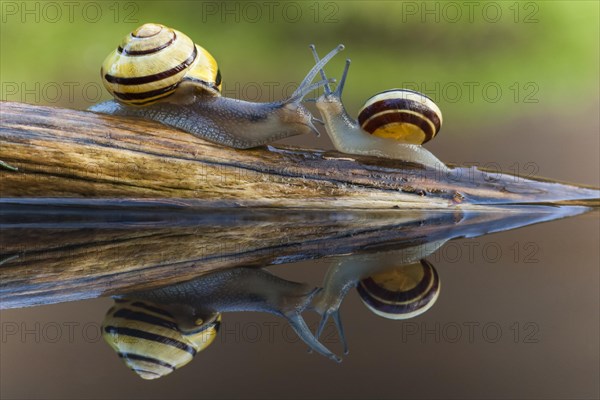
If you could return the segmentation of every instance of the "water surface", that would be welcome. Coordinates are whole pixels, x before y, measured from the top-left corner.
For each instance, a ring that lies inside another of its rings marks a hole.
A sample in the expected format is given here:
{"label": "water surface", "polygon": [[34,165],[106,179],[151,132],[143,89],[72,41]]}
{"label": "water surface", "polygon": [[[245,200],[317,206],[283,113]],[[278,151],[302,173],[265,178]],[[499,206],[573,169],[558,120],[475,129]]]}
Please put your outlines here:
{"label": "water surface", "polygon": [[[485,235],[473,233],[476,229],[501,230],[502,223],[476,225],[470,229],[472,238],[453,238],[426,258],[437,270],[441,287],[437,301],[429,310],[414,318],[401,321],[385,319],[370,312],[361,301],[355,289],[351,289],[340,308],[350,352],[344,356],[334,324],[328,323],[320,341],[344,360],[339,364],[308,350],[283,318],[263,312],[224,312],[219,333],[213,344],[180,369],[156,381],[145,381],[129,370],[99,335],[104,316],[114,301],[109,297],[94,298],[102,293],[76,289],[77,296],[91,299],[3,310],[0,314],[2,326],[1,380],[2,398],[167,398],[300,398],[499,398],[503,397],[574,398],[598,397],[599,324],[599,228],[597,211],[542,223],[559,215],[530,208],[531,214],[517,223],[514,215],[504,231]],[[323,238],[332,232],[313,232],[322,242],[321,248],[296,247],[296,256],[278,257],[276,250],[267,256],[258,251],[256,260],[267,260],[268,271],[280,278],[314,287],[321,286],[327,268],[359,241],[346,240],[340,227],[337,243]],[[355,234],[365,242],[352,252],[381,256],[381,262],[395,263],[397,258],[380,254],[435,235],[453,236],[464,217],[438,215],[434,218],[410,215],[398,225],[397,233],[410,224],[413,233],[429,229],[422,237],[396,235],[385,217],[372,218],[383,234]],[[32,275],[16,279],[8,271],[18,258],[3,263],[3,309],[19,284],[35,292],[26,282]],[[44,302],[64,301],[40,285],[34,298]],[[308,310],[302,314],[314,333],[320,318],[317,314]],[[104,284],[102,290],[112,294],[130,289],[116,280],[114,291]],[[36,277],[58,272],[41,262]],[[562,209],[562,215],[581,213],[582,208]],[[288,263],[300,254],[308,255],[308,260]],[[42,227],[28,231],[33,238],[33,230],[45,241]],[[41,242],[30,243],[31,248],[53,247]],[[79,278],[77,288],[84,288],[90,283]],[[258,238],[265,225],[258,224],[255,232]],[[315,215],[304,219],[318,226]],[[325,226],[335,226],[330,217]],[[96,248],[99,257],[107,254]],[[276,230],[277,223],[267,229]]]}

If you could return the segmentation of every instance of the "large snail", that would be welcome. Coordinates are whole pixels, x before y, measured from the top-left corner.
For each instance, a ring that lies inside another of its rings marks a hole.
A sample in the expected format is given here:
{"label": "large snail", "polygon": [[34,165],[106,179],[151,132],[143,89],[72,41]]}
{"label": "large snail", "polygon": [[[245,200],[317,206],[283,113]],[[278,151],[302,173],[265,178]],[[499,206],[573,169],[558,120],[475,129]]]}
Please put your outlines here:
{"label": "large snail", "polygon": [[224,312],[245,311],[265,312],[284,317],[299,337],[315,351],[333,360],[341,361],[314,337],[301,314],[311,303],[318,289],[306,284],[284,280],[262,269],[241,267],[216,272],[182,283],[143,292],[138,292],[115,299],[115,305],[108,311],[103,326],[103,337],[131,369],[144,379],[154,379],[164,376],[189,363],[194,355],[208,346],[215,338]]}
{"label": "large snail", "polygon": [[[343,257],[340,261],[329,268],[325,276],[322,290],[316,295],[311,308],[322,316],[315,336],[319,338],[329,317],[333,317],[345,353],[349,352],[344,333],[339,310],[344,299],[350,289],[356,288],[363,302],[369,310],[378,315],[390,319],[406,319],[415,317],[427,311],[437,300],[440,287],[438,274],[432,264],[423,259],[445,244],[446,239],[377,254],[353,255]],[[392,257],[394,261],[390,264],[384,260],[388,257]]]}
{"label": "large snail", "polygon": [[220,96],[221,75],[215,59],[204,49],[183,33],[159,24],[147,23],[127,35],[117,49],[110,53],[104,62],[101,71],[103,84],[116,99],[91,106],[90,111],[108,114],[138,117],[157,121],[182,130],[209,141],[236,148],[250,148],[288,137],[318,131],[313,124],[314,119],[309,111],[300,103],[306,94],[322,85],[326,82],[311,83],[322,67],[336,54],[344,48],[341,44],[314,66],[291,96],[286,100],[267,103],[254,103]]}
{"label": "large snail", "polygon": [[[352,119],[346,111],[341,99],[342,93],[347,77],[350,61],[347,59],[342,77],[335,91],[331,90],[328,83],[324,84],[324,94],[316,99],[316,105],[324,121],[327,133],[338,151],[350,154],[366,155],[396,159],[421,164],[428,167],[444,170],[449,168],[421,145],[436,136],[442,126],[442,115],[440,110],[432,100],[420,93],[404,89],[393,89],[376,94],[366,101],[359,113],[358,120]],[[315,59],[319,63],[319,58],[314,45],[310,45]],[[326,81],[326,74],[321,69],[321,77]]]}

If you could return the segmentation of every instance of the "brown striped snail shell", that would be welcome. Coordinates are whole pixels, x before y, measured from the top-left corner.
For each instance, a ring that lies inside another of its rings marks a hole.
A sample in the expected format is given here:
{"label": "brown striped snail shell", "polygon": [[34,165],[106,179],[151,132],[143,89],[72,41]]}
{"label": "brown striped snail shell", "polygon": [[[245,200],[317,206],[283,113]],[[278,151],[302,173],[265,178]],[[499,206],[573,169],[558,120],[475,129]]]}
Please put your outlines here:
{"label": "brown striped snail shell", "polygon": [[441,128],[442,122],[442,113],[438,106],[428,97],[418,92],[405,89],[390,89],[375,95],[368,99],[359,111],[358,118],[358,123],[364,131],[376,136],[393,139],[402,142],[420,145],[434,138]]}
{"label": "brown striped snail shell", "polygon": [[322,67],[336,54],[343,49],[343,45],[339,45],[313,67],[288,99],[266,103],[255,103],[220,96],[221,76],[215,59],[203,48],[195,43],[183,33],[159,24],[150,23],[143,25],[125,37],[119,47],[110,53],[102,65],[101,71],[103,83],[116,100],[95,104],[89,110],[106,114],[140,118],[157,121],[215,143],[237,148],[250,148],[266,144],[282,138],[309,133],[319,133],[313,123],[314,117],[301,103],[306,94],[325,84],[324,81],[311,83]]}
{"label": "brown striped snail shell", "polygon": [[402,266],[381,272],[361,280],[356,287],[361,299],[368,309],[377,315],[385,318],[397,320],[413,318],[425,312],[431,308],[438,298],[440,289],[440,282],[437,272],[431,263],[426,260],[421,260],[420,262]]}
{"label": "brown striped snail shell", "polygon": [[102,65],[101,70],[102,81],[107,90],[122,103],[133,105],[150,104],[170,95],[181,85],[185,83],[193,84],[198,89],[217,96],[221,89],[221,76],[216,61],[208,51],[196,44],[185,33],[157,24],[148,23],[141,26],[126,36],[116,50],[110,53]]}
{"label": "brown striped snail shell", "polygon": [[187,330],[182,329],[173,313],[158,305],[145,301],[116,299],[115,304],[107,313],[102,325],[102,332],[104,340],[114,349],[127,366],[142,378],[147,380],[156,379],[167,375],[189,363],[197,353],[207,348],[214,340],[218,332],[221,320],[221,314],[212,315],[205,320],[197,320],[195,328]]}
{"label": "brown striped snail shell", "polygon": [[340,314],[340,307],[346,295],[351,288],[356,288],[363,302],[371,312],[390,319],[408,319],[423,313],[433,306],[439,295],[440,284],[439,277],[433,265],[420,257],[429,255],[443,244],[446,240],[441,240],[388,252],[396,257],[398,264],[389,265],[379,259],[389,253],[377,255],[354,255],[345,257],[339,262],[329,268],[324,279],[323,288],[316,297],[311,308],[322,316],[315,335],[318,339],[326,326],[327,320],[331,317],[338,330],[338,334],[346,354],[348,349]]}
{"label": "brown striped snail shell", "polygon": [[[349,116],[341,100],[342,93],[348,74],[350,60],[347,60],[343,74],[335,91],[331,90],[327,83],[324,87],[324,94],[316,99],[316,104],[324,122],[326,131],[336,149],[344,153],[388,158],[417,163],[429,168],[448,170],[444,163],[420,145],[434,138],[440,130],[442,123],[442,115],[438,106],[425,95],[407,89],[393,89],[379,93],[369,98],[359,113],[358,121]],[[319,62],[319,57],[314,46],[311,46],[315,60]],[[325,73],[321,69],[321,78],[327,82]]]}

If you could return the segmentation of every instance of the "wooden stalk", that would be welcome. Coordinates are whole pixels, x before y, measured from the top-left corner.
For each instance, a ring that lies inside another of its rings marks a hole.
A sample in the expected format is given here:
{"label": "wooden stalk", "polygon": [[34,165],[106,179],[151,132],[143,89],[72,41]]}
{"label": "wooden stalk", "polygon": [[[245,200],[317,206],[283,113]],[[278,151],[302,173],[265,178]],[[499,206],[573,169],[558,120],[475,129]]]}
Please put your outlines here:
{"label": "wooden stalk", "polygon": [[398,161],[287,147],[263,147],[247,150],[237,150],[210,143],[186,133],[153,122],[102,115],[89,112],[29,105],[2,101],[0,105],[0,158],[5,164],[0,167],[0,190],[2,198],[118,198],[175,199],[181,204],[211,207],[278,207],[312,209],[360,208],[365,209],[406,208],[445,208],[450,207],[473,208],[487,204],[539,203],[600,198],[600,191],[596,189],[496,174],[491,175],[473,168],[454,168],[449,174]]}

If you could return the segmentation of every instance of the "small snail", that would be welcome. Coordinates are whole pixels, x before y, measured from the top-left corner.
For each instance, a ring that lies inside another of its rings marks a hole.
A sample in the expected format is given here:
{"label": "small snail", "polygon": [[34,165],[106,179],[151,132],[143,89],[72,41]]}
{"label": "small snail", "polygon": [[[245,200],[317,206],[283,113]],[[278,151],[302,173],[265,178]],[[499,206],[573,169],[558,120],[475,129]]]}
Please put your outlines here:
{"label": "small snail", "polygon": [[114,307],[109,310],[103,324],[103,337],[133,371],[145,379],[154,379],[166,375],[190,362],[196,353],[208,347],[217,335],[222,313],[240,311],[267,312],[285,318],[299,337],[315,351],[333,360],[341,361],[314,337],[301,314],[311,303],[318,289],[306,284],[284,280],[262,269],[241,267],[214,272],[190,281],[116,298]]}
{"label": "small snail", "polygon": [[[371,97],[360,110],[357,122],[348,115],[341,100],[342,93],[351,61],[347,59],[342,77],[335,91],[331,91],[327,82],[324,86],[324,94],[316,99],[316,105],[325,123],[325,128],[335,147],[338,151],[350,154],[366,155],[389,158],[418,163],[431,168],[448,169],[443,163],[420,145],[437,136],[442,124],[442,115],[440,110],[431,99],[420,93],[403,89],[394,89],[382,92]],[[315,59],[319,63],[319,58],[314,45],[310,45]],[[321,70],[322,79],[326,79],[325,72]]]}
{"label": "small snail", "polygon": [[258,146],[283,138],[318,131],[313,124],[314,119],[309,111],[300,103],[306,94],[322,85],[326,82],[311,83],[322,67],[343,48],[343,44],[338,46],[314,66],[291,96],[287,100],[268,103],[254,103],[220,96],[221,75],[215,59],[204,49],[183,33],[159,24],[148,23],[141,26],[125,37],[120,46],[107,57],[103,64],[101,71],[103,82],[107,89],[116,99],[89,107],[91,111],[115,115],[138,117],[158,121],[166,125],[177,128],[209,141],[236,148],[249,148]]}
{"label": "small snail", "polygon": [[[361,254],[345,256],[340,261],[329,268],[324,279],[323,288],[315,297],[312,309],[322,316],[315,336],[319,338],[330,315],[337,328],[345,354],[348,350],[339,310],[344,299],[349,290],[356,287],[358,292],[367,308],[378,315],[393,319],[405,319],[414,317],[428,310],[436,302],[439,292],[439,278],[433,266],[423,258],[431,254],[444,244],[447,240],[438,240],[423,244],[377,254]],[[392,257],[394,261],[392,265],[385,261],[387,257]]]}
{"label": "small snail", "polygon": [[144,379],[150,380],[165,376],[189,363],[197,353],[208,347],[214,340],[217,334],[221,319],[220,313],[205,321],[198,321],[194,329],[186,331],[178,322],[175,316],[161,305],[135,300],[116,299],[114,306],[107,312],[102,328],[103,338],[117,353],[124,361],[128,367]]}

